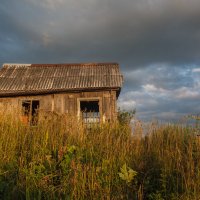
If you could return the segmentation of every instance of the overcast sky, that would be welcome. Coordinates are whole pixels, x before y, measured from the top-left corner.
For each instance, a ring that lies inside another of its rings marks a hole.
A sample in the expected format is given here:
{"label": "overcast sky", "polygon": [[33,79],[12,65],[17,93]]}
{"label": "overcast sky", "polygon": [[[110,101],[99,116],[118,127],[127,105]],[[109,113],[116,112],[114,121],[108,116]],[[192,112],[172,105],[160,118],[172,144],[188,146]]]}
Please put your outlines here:
{"label": "overcast sky", "polygon": [[180,119],[189,114],[196,114],[200,113],[200,0],[194,0],[78,0],[1,0],[0,7],[0,64],[5,63],[57,63],[90,62],[118,62],[124,75],[125,81],[118,103],[124,109],[132,109],[136,108],[138,118],[145,120],[159,119],[169,121]]}

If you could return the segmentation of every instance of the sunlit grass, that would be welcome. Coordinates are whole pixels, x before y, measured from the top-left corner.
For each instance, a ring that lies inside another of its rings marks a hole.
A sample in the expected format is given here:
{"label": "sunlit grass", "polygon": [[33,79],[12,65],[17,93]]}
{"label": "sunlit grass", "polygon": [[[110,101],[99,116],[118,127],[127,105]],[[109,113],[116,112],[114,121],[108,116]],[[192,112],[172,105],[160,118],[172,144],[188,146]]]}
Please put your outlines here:
{"label": "sunlit grass", "polygon": [[200,139],[194,134],[194,130],[185,126],[173,125],[153,125],[145,132],[146,136],[143,135],[142,123],[136,123],[133,134],[129,125],[119,123],[105,124],[88,129],[84,128],[81,123],[77,121],[75,117],[69,116],[58,116],[54,114],[50,114],[35,127],[26,126],[12,116],[6,116],[0,115],[0,199],[148,199],[200,199]]}

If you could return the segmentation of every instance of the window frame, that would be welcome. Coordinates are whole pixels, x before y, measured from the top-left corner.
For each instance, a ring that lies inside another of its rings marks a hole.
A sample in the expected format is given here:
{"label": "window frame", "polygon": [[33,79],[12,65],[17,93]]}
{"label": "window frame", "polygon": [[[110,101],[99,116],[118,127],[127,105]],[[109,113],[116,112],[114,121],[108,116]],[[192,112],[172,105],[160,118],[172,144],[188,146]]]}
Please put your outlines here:
{"label": "window frame", "polygon": [[89,101],[87,102],[92,101],[98,101],[99,107],[99,123],[103,122],[102,121],[102,98],[100,97],[86,97],[82,98],[77,98],[77,114],[78,120],[81,120],[81,101]]}
{"label": "window frame", "polygon": [[[39,99],[24,99],[22,100],[21,101],[21,116],[23,117],[27,116],[27,121],[25,122],[24,123],[31,126],[37,126],[39,118],[40,101]],[[33,103],[34,101],[38,102],[38,109],[37,107],[38,112],[37,115],[38,119],[36,123],[33,122],[33,117],[34,117],[32,113],[33,113]],[[27,102],[29,103],[30,101],[30,107],[27,115],[26,115],[24,110],[23,109],[23,103],[27,103]]]}

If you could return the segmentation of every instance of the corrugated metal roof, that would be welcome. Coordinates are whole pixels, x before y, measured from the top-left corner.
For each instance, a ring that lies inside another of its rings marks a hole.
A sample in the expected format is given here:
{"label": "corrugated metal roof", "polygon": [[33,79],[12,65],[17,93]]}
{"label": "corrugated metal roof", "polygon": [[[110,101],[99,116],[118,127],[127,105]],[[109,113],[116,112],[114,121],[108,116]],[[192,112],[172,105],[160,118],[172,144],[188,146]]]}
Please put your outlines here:
{"label": "corrugated metal roof", "polygon": [[123,77],[120,71],[118,63],[88,63],[82,64],[77,64],[4,64],[0,71],[0,96],[19,95],[49,93],[63,91],[97,89],[112,88],[120,90],[122,86],[123,81]]}

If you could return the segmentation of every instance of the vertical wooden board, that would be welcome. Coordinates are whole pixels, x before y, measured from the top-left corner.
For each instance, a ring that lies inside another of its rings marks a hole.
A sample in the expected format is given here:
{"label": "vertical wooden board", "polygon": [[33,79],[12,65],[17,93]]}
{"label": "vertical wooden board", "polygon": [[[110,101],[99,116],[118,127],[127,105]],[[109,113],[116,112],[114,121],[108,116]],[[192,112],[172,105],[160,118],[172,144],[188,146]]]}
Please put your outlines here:
{"label": "vertical wooden board", "polygon": [[96,92],[95,96],[96,94],[96,97],[103,97],[104,93],[103,91],[98,92],[100,91]]}
{"label": "vertical wooden board", "polygon": [[60,113],[63,114],[64,114],[65,107],[64,98],[64,94],[60,94],[59,97],[60,95],[59,99],[60,103]]}
{"label": "vertical wooden board", "polygon": [[[47,111],[51,111],[51,112],[55,111],[55,97],[56,99],[55,94],[49,94],[51,95],[45,95],[43,96],[39,99],[41,102],[43,106],[44,104],[44,110]],[[43,109],[42,105],[41,107],[41,109]]]}
{"label": "vertical wooden board", "polygon": [[55,94],[54,97],[54,111],[59,114],[63,113],[62,112],[62,96],[64,95],[60,94]]}
{"label": "vertical wooden board", "polygon": [[110,97],[104,97],[103,100],[103,113],[105,114],[106,120],[109,120],[111,117],[111,112],[110,101]]}
{"label": "vertical wooden board", "polygon": [[111,95],[110,94],[110,92],[108,91],[102,91],[101,93],[105,96]]}
{"label": "vertical wooden board", "polygon": [[69,113],[72,115],[74,115],[75,111],[74,104],[75,104],[75,100],[74,95],[70,94],[69,97],[69,103],[68,107],[69,109]]}
{"label": "vertical wooden board", "polygon": [[71,115],[72,113],[72,115],[76,115],[75,110],[75,105],[76,101],[75,103],[75,98],[74,98],[70,99]]}
{"label": "vertical wooden board", "polygon": [[68,94],[65,94],[64,97],[64,103],[65,107],[64,111],[65,113],[69,113],[69,98]]}
{"label": "vertical wooden board", "polygon": [[45,107],[45,97],[41,97],[39,104],[40,102],[40,107],[39,105],[40,108],[38,109],[42,110],[46,110],[44,109]]}
{"label": "vertical wooden board", "polygon": [[74,96],[74,115],[76,116],[78,112],[77,98],[80,98],[81,93],[80,95],[80,93],[76,93]]}
{"label": "vertical wooden board", "polygon": [[65,112],[65,105],[64,98],[65,100],[64,95],[65,94],[62,94],[61,97],[61,113],[64,114]]}
{"label": "vertical wooden board", "polygon": [[116,100],[116,91],[112,91],[111,94],[111,105],[112,111],[111,110],[112,113],[112,117],[114,121],[117,117],[117,113]]}
{"label": "vertical wooden board", "polygon": [[38,109],[42,110],[45,110],[45,105],[46,101],[45,103],[45,97],[41,97],[39,104],[40,102],[40,108]]}
{"label": "vertical wooden board", "polygon": [[[1,99],[0,104],[0,111],[3,113],[7,111],[7,104],[5,99]],[[8,100],[7,99],[7,101],[8,101]]]}
{"label": "vertical wooden board", "polygon": [[90,92],[84,92],[83,97],[84,98],[90,97]]}
{"label": "vertical wooden board", "polygon": [[38,100],[40,100],[40,110],[44,111],[48,111],[46,112],[51,111],[52,111],[53,95],[46,95],[44,96],[40,96]]}
{"label": "vertical wooden board", "polygon": [[16,114],[14,115],[18,114],[18,101],[17,97],[15,98],[1,98],[0,101],[0,112],[3,113],[7,113],[5,112],[12,114]]}
{"label": "vertical wooden board", "polygon": [[103,91],[99,92],[100,91],[96,92],[95,91],[95,96],[98,97],[103,97],[104,96],[104,92]]}
{"label": "vertical wooden board", "polygon": [[106,120],[110,120],[111,118],[111,107],[110,92],[109,91],[105,91],[101,93],[103,97],[103,113],[105,114]]}
{"label": "vertical wooden board", "polygon": [[[9,101],[8,107],[9,106],[12,112],[13,109],[13,111],[17,111],[19,109],[18,98],[11,98]],[[21,108],[21,107],[20,106],[20,108]]]}
{"label": "vertical wooden board", "polygon": [[66,113],[70,113],[68,114],[74,115],[75,111],[75,96],[77,96],[73,93],[68,93],[64,95],[64,106],[65,104],[64,112]]}
{"label": "vertical wooden board", "polygon": [[95,97],[103,97],[103,92],[95,92]]}
{"label": "vertical wooden board", "polygon": [[4,103],[1,99],[0,102],[0,112],[3,112],[4,110],[4,106],[5,108]]}
{"label": "vertical wooden board", "polygon": [[99,109],[101,120],[102,121],[106,120],[105,119],[104,110],[103,112],[104,108],[103,109],[104,105],[103,98],[100,96],[98,96],[94,97],[99,99]]}
{"label": "vertical wooden board", "polygon": [[73,115],[76,116],[77,114],[77,94],[75,94],[73,100],[72,104],[73,102]]}
{"label": "vertical wooden board", "polygon": [[88,97],[87,96],[87,92],[83,92],[82,94],[82,98]]}

